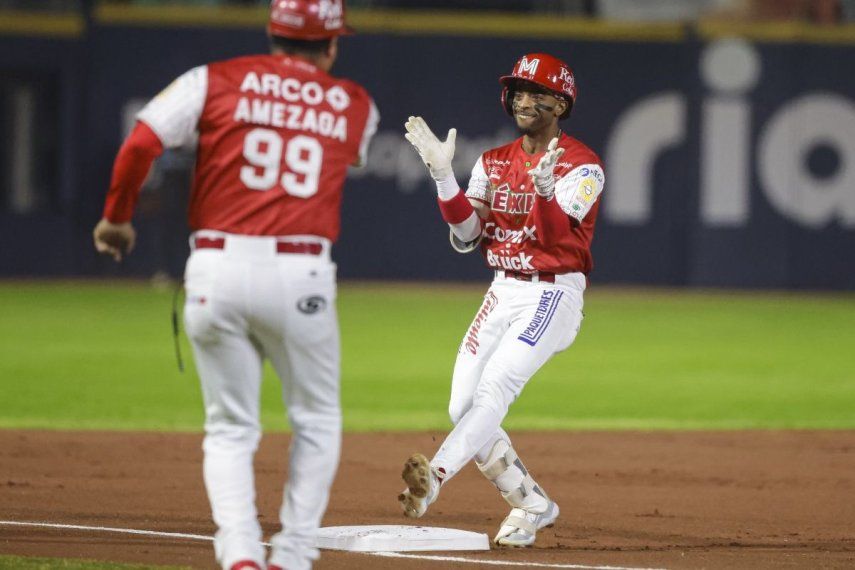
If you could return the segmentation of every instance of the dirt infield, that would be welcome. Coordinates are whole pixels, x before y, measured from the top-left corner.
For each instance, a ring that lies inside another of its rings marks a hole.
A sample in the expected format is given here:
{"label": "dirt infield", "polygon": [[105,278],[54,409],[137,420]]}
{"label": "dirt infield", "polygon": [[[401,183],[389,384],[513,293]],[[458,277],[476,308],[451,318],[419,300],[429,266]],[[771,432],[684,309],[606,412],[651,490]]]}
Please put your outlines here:
{"label": "dirt infield", "polygon": [[[536,477],[563,509],[555,528],[542,531],[535,548],[452,554],[474,560],[510,561],[529,564],[679,568],[855,568],[855,432],[818,432],[624,433],[529,433],[515,435],[516,447]],[[0,521],[33,521],[211,535],[213,531],[201,478],[201,435],[0,431]],[[405,524],[396,504],[401,464],[411,451],[434,452],[441,434],[358,434],[346,436],[342,462],[324,525]],[[0,553],[83,558],[215,568],[211,546],[208,542],[88,531],[0,526]],[[471,465],[447,486],[422,523],[488,533],[492,536],[508,507]],[[287,435],[266,435],[256,458],[260,519],[267,535],[274,532],[286,461]],[[466,563],[417,559],[392,559],[356,553],[325,552],[316,569],[459,569],[485,567]]]}

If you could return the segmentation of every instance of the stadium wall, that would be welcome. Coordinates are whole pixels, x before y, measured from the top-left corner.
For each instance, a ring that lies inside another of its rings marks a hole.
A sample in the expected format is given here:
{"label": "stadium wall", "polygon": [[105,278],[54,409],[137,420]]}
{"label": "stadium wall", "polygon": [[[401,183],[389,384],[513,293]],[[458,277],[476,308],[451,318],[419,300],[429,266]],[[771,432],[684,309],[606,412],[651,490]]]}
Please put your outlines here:
{"label": "stadium wall", "polygon": [[[418,158],[402,137],[402,123],[410,114],[421,114],[440,132],[456,126],[459,132],[455,171],[462,184],[481,151],[517,136],[499,103],[498,79],[523,52],[546,51],[566,59],[576,72],[580,98],[565,128],[600,153],[606,164],[606,188],[595,240],[595,282],[700,286],[855,289],[855,75],[843,70],[855,57],[855,28],[824,29],[798,25],[734,26],[632,25],[503,14],[356,12],[351,17],[360,34],[344,39],[337,70],[365,84],[375,97],[383,118],[366,169],[353,172],[345,191],[342,238],[335,252],[341,278],[455,280],[486,279],[489,273],[478,259],[453,253],[435,206],[433,188]],[[46,87],[56,91],[56,190],[49,207],[25,214],[0,211],[0,240],[15,247],[0,247],[0,275],[150,275],[158,271],[180,276],[187,251],[184,207],[193,157],[190,149],[166,153],[144,189],[136,222],[141,235],[138,250],[120,268],[92,254],[89,233],[99,216],[113,157],[138,108],[183,71],[207,61],[266,50],[263,10],[246,9],[131,8],[101,3],[91,13],[38,26],[39,17],[19,26],[0,26],[0,71],[46,78]]]}

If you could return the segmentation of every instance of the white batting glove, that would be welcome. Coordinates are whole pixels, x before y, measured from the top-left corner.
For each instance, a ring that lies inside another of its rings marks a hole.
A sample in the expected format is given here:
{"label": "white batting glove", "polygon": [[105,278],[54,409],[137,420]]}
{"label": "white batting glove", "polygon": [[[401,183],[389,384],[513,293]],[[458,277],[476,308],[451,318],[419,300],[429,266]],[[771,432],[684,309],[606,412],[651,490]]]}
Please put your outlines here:
{"label": "white batting glove", "polygon": [[528,171],[532,179],[536,193],[548,200],[554,196],[555,184],[554,168],[565,149],[557,147],[559,139],[557,137],[552,139],[548,145],[546,152],[535,167]]}
{"label": "white batting glove", "polygon": [[440,141],[427,125],[423,118],[411,116],[405,124],[407,133],[403,136],[413,145],[430,172],[432,178],[437,181],[447,179],[453,175],[451,164],[455,149],[456,129],[450,129],[444,142]]}

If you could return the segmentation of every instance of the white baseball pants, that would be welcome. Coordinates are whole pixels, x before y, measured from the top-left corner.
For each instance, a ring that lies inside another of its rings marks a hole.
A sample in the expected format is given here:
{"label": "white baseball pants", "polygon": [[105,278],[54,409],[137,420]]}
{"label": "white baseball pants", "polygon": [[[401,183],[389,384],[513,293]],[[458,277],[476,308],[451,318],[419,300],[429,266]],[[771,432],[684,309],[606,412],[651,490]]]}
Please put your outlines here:
{"label": "white baseball pants", "polygon": [[[255,502],[253,459],[260,437],[259,409],[263,359],[269,358],[281,381],[283,398],[293,433],[290,453],[289,474],[280,515],[282,530],[272,538],[271,562],[292,570],[308,570],[319,554],[312,544],[328,501],[329,491],[338,465],[341,440],[341,416],[339,392],[340,345],[336,309],[335,265],[329,258],[329,242],[311,236],[312,242],[324,244],[320,255],[277,252],[277,238],[228,235],[214,232],[197,232],[190,240],[199,246],[201,237],[218,244],[222,238],[222,248],[194,248],[186,267],[185,323],[201,381],[205,410],[204,479],[216,526],[215,554],[225,569],[241,558],[265,562]],[[295,235],[286,239],[300,241]]]}
{"label": "white baseball pants", "polygon": [[521,281],[498,274],[486,294],[482,305],[460,345],[453,375],[449,411],[454,428],[446,438],[431,462],[432,466],[444,469],[447,481],[473,458],[483,464],[494,445],[500,438],[510,443],[508,435],[500,427],[510,407],[531,377],[555,354],[564,350],[572,344],[581,326],[585,277],[580,273],[557,275],[554,283]]}

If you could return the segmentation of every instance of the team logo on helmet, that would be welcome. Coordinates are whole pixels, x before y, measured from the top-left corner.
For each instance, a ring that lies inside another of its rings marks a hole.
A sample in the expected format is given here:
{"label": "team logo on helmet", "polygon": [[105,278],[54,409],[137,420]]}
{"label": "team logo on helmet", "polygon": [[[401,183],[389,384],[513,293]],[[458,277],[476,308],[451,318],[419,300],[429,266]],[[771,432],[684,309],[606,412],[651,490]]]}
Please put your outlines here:
{"label": "team logo on helmet", "polygon": [[344,14],[343,8],[341,0],[321,0],[318,6],[318,18],[323,21],[326,28],[329,29],[337,29],[342,27]]}
{"label": "team logo on helmet", "polygon": [[575,90],[575,79],[571,71],[567,67],[562,67],[559,76],[558,80],[563,83],[561,90],[567,94],[573,97]]}
{"label": "team logo on helmet", "polygon": [[536,59],[528,60],[527,57],[523,56],[518,63],[517,69],[514,75],[522,75],[527,74],[533,76],[536,74],[540,59]]}
{"label": "team logo on helmet", "polygon": [[271,11],[271,19],[277,23],[296,28],[302,28],[305,24],[305,16],[294,12],[298,6],[293,0],[280,0],[274,2]]}
{"label": "team logo on helmet", "polygon": [[345,23],[345,6],[343,0],[272,0],[268,30],[270,34],[290,38],[308,40],[315,40],[328,38],[353,32]]}

